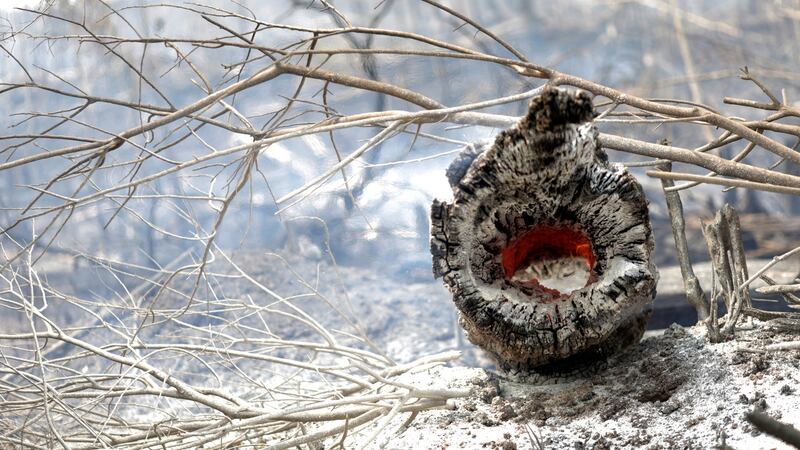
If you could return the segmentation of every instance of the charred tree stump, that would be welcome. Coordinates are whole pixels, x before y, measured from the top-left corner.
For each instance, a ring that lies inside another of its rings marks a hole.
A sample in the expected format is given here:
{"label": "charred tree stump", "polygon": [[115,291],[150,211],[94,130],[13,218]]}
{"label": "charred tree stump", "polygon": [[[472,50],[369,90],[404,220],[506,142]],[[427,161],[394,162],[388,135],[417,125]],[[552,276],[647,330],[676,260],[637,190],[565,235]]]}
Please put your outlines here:
{"label": "charred tree stump", "polygon": [[443,278],[460,313],[460,322],[470,340],[494,356],[500,370],[511,373],[567,371],[615,352],[640,340],[651,311],[658,273],[651,259],[654,244],[645,196],[639,183],[619,165],[609,164],[606,154],[599,146],[590,96],[551,88],[532,100],[527,115],[515,126],[499,134],[493,144],[466,149],[446,171],[455,196],[451,204],[434,200],[431,210],[431,247],[434,276]]}

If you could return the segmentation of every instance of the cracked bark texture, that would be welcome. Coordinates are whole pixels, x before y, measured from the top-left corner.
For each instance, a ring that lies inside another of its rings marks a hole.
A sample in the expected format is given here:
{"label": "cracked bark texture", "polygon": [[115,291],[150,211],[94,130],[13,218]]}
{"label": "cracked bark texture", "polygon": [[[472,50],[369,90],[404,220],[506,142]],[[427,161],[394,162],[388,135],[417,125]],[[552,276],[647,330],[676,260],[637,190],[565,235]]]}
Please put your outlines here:
{"label": "cracked bark texture", "polygon": [[[528,113],[517,125],[500,133],[492,144],[471,146],[458,156],[446,172],[455,197],[451,203],[434,200],[431,209],[431,248],[434,276],[442,278],[453,295],[454,302],[460,313],[460,322],[470,340],[493,355],[500,370],[510,374],[555,373],[577,369],[640,340],[651,312],[658,273],[650,257],[654,247],[646,200],[640,184],[619,165],[609,164],[606,154],[599,146],[590,96],[551,87],[531,101]],[[591,257],[586,258],[590,273],[586,286],[565,294],[536,283],[511,279],[503,254],[517,242],[545,227],[585,235],[591,246]]]}

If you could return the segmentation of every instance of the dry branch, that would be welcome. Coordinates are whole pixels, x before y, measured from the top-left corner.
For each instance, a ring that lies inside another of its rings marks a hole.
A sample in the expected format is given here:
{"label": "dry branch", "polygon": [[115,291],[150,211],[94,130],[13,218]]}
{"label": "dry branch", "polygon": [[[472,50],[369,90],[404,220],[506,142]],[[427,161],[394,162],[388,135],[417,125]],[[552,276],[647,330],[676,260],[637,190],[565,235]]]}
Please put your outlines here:
{"label": "dry branch", "polygon": [[[689,251],[685,231],[685,224],[683,208],[679,193],[667,190],[674,185],[669,177],[663,177],[662,182],[670,219],[680,267],[688,302],[695,308],[698,321],[703,321],[709,317],[709,304],[705,297],[703,290],[693,270],[689,257]],[[672,163],[666,163],[657,167],[666,174],[671,173]],[[648,175],[653,176],[651,171]]]}
{"label": "dry branch", "polygon": [[[5,181],[0,228],[0,311],[25,328],[0,334],[0,394],[4,401],[0,444],[32,449],[57,443],[63,447],[176,448],[223,448],[270,445],[288,448],[329,438],[343,448],[373,420],[445,405],[446,400],[466,393],[410,386],[397,379],[401,374],[453,360],[452,352],[399,366],[359,332],[358,321],[337,307],[329,312],[354,328],[336,334],[297,305],[311,297],[336,306],[306,274],[294,273],[305,294],[283,296],[239,267],[214,242],[232,228],[225,223],[240,202],[253,206],[260,189],[284,219],[289,207],[302,207],[340,172],[351,203],[358,205],[356,169],[396,163],[366,160],[387,146],[404,141],[416,126],[414,137],[452,145],[456,140],[443,135],[451,125],[507,128],[519,120],[508,112],[484,111],[529,100],[547,87],[579,88],[592,94],[602,117],[631,125],[682,124],[702,136],[719,127],[722,134],[698,146],[663,145],[605,132],[597,137],[604,148],[691,166],[678,172],[648,172],[663,181],[678,246],[686,249],[677,190],[708,183],[796,196],[800,190],[798,149],[782,144],[800,136],[800,111],[746,69],[741,76],[766,96],[766,101],[725,97],[726,103],[746,108],[754,118],[745,120],[702,104],[696,91],[693,100],[650,99],[534,63],[497,32],[450,6],[427,0],[425,9],[438,9],[430,25],[466,24],[479,32],[472,41],[378,26],[392,4],[386,1],[370,20],[357,20],[330,0],[303,12],[333,19],[335,26],[294,25],[211,5],[148,4],[119,8],[108,2],[75,6],[70,2],[48,2],[41,11],[22,10],[29,23],[0,35],[0,45],[14,72],[0,84],[0,96],[13,131],[0,136],[0,180]],[[729,209],[709,231],[709,243],[730,312],[720,332],[733,333],[737,310],[748,316],[787,319],[750,307],[748,287],[778,263],[800,252],[799,246],[748,277],[735,217]],[[467,95],[437,97],[402,71],[408,62],[418,59],[431,67],[468,63],[511,79],[518,90],[501,95],[477,89]],[[356,150],[296,181],[297,189],[274,192],[262,170],[290,142],[294,151],[317,137],[337,154],[334,138]],[[74,255],[75,284],[94,269],[114,293],[92,297],[68,294],[36,270],[56,254]],[[77,81],[28,57],[49,51],[76,57],[92,76],[90,82]],[[160,11],[203,26],[187,37],[143,28],[149,11]],[[177,263],[165,266],[153,253],[171,241],[200,245]],[[59,248],[61,233],[75,233],[75,227],[98,242],[87,252]],[[688,296],[702,318],[705,307],[687,257],[680,260]],[[146,263],[126,260],[138,250],[121,249],[136,232],[149,235]],[[733,34],[731,30],[674,8],[676,23]],[[778,156],[780,163],[767,168],[742,162],[745,157],[765,152]],[[125,95],[109,95],[95,80],[111,75]],[[791,298],[795,282],[762,288]],[[378,78],[374,65],[393,60],[392,73]],[[168,53],[166,66],[154,68],[160,49]],[[717,324],[716,302],[711,295],[709,322]],[[747,145],[731,159],[725,156],[739,141]],[[77,323],[66,323],[57,308],[68,310]],[[286,335],[286,327],[305,330],[305,337]],[[233,280],[242,288],[231,294],[224,283]],[[674,187],[669,180],[690,181]],[[694,86],[703,74],[689,77]]]}

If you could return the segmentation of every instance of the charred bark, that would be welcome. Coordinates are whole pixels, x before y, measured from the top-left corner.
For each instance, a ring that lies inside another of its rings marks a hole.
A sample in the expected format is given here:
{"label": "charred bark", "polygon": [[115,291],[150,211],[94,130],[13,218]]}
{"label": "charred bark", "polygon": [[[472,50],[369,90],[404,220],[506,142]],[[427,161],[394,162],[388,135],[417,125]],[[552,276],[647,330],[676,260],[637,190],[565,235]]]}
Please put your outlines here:
{"label": "charred bark", "polygon": [[599,146],[590,97],[553,88],[532,100],[527,115],[514,127],[499,134],[493,144],[467,149],[446,172],[455,196],[451,203],[434,200],[431,210],[431,247],[434,276],[443,278],[460,313],[460,322],[471,341],[493,354],[501,371],[518,372],[558,370],[602,358],[639,340],[650,315],[658,275],[650,256],[654,246],[646,202],[641,186],[620,166],[609,164],[605,153]]}

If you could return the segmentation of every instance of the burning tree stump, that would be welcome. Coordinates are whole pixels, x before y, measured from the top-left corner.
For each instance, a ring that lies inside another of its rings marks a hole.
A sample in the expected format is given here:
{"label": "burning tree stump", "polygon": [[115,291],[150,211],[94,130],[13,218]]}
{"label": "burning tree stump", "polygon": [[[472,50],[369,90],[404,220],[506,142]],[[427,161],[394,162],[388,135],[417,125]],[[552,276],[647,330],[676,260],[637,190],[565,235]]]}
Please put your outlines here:
{"label": "burning tree stump", "polygon": [[658,273],[650,257],[654,246],[646,201],[640,184],[620,166],[609,164],[605,152],[598,146],[592,101],[585,93],[576,94],[553,88],[532,99],[527,115],[515,126],[499,134],[493,145],[465,150],[446,171],[455,196],[452,204],[435,200],[431,207],[433,275],[442,278],[452,293],[469,340],[493,354],[501,370],[511,373],[566,371],[589,361],[594,361],[640,340],[651,311]]}

